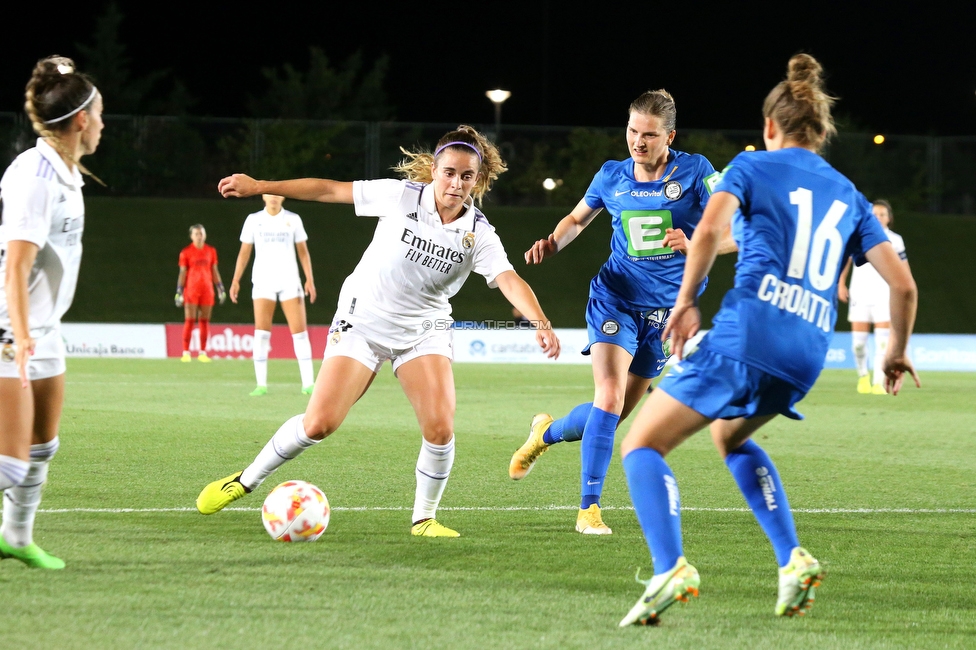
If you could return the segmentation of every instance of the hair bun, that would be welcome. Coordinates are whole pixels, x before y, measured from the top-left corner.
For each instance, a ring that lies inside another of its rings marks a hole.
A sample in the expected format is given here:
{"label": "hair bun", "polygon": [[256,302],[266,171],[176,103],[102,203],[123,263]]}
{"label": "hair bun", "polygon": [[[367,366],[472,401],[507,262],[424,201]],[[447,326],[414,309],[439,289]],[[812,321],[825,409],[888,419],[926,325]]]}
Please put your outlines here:
{"label": "hair bun", "polygon": [[793,56],[789,61],[788,66],[787,80],[790,82],[797,82],[804,83],[819,87],[822,82],[822,75],[823,69],[819,62],[808,54],[802,53]]}

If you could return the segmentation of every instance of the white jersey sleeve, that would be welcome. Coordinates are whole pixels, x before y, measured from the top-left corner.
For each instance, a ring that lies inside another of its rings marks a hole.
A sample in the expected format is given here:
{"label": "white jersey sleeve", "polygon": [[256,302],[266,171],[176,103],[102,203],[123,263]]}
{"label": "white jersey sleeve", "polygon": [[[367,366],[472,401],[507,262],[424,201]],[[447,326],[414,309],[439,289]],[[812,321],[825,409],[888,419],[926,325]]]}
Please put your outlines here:
{"label": "white jersey sleeve", "polygon": [[57,328],[63,315],[71,306],[76,289],[80,264],[85,216],[82,188],[84,182],[78,169],[69,170],[58,153],[42,139],[38,139],[37,146],[22,153],[11,163],[0,180],[0,197],[3,203],[2,220],[0,227],[0,329],[10,328],[10,317],[5,289],[7,248],[10,241],[29,241],[39,248],[28,279],[28,324],[32,337],[38,338]]}
{"label": "white jersey sleeve", "polygon": [[242,243],[254,244],[255,241],[254,236],[254,228],[255,214],[250,214],[246,219],[242,228],[240,239]]}
{"label": "white jersey sleeve", "polygon": [[3,193],[3,224],[5,241],[26,241],[34,244],[40,248],[44,246],[51,228],[52,210],[52,202],[59,193],[57,186],[43,176],[34,176],[26,179],[21,178],[17,187]]}
{"label": "white jersey sleeve", "polygon": [[308,240],[308,236],[304,228],[302,219],[296,214],[292,213],[293,215],[292,219],[294,231],[294,243],[300,243]]}
{"label": "white jersey sleeve", "polygon": [[401,181],[390,179],[380,179],[382,180],[359,181],[353,181],[353,193],[356,216],[367,217],[384,217],[396,211],[404,192],[405,184]]}
{"label": "white jersey sleeve", "polygon": [[475,246],[473,271],[484,277],[491,288],[497,288],[496,277],[506,271],[515,270],[507,257],[504,247],[494,229],[485,222],[480,230],[480,239]]}
{"label": "white jersey sleeve", "polygon": [[903,238],[899,235],[889,230],[887,233],[889,239],[895,251],[899,256],[900,259],[907,260],[907,253]]}

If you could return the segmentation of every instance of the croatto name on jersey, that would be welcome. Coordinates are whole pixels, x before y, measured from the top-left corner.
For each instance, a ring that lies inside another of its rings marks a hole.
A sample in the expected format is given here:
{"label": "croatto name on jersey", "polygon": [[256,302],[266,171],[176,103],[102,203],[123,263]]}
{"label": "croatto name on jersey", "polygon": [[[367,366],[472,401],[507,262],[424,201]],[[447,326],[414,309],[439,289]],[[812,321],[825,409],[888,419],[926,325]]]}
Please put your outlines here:
{"label": "croatto name on jersey", "polygon": [[455,250],[416,235],[409,228],[405,228],[401,236],[401,241],[409,246],[405,255],[405,259],[446,274],[450,272],[454,265],[463,263],[466,255],[460,251]]}
{"label": "croatto name on jersey", "polygon": [[781,280],[772,274],[766,274],[763,279],[757,293],[759,299],[811,323],[816,322],[816,326],[826,332],[831,330],[831,306],[830,302],[800,285],[792,284]]}

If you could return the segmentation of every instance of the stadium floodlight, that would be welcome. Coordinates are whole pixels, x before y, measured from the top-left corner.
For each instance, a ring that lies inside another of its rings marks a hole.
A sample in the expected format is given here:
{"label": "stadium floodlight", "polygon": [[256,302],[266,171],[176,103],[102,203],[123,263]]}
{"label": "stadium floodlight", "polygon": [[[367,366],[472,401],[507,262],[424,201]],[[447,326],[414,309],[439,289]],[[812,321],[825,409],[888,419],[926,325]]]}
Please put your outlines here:
{"label": "stadium floodlight", "polygon": [[756,151],[756,147],[754,145],[750,144],[746,145],[744,150],[747,151],[751,152],[752,151]]}
{"label": "stadium floodlight", "polygon": [[550,191],[554,190],[557,186],[557,182],[551,178],[547,178],[543,181],[542,185],[545,190]]}
{"label": "stadium floodlight", "polygon": [[885,136],[880,134],[874,136],[873,141],[876,145],[880,145],[884,143],[885,141]]}
{"label": "stadium floodlight", "polygon": [[494,104],[495,110],[495,137],[496,141],[500,139],[501,117],[501,111],[502,105],[507,99],[511,97],[512,92],[502,89],[486,90],[485,96]]}

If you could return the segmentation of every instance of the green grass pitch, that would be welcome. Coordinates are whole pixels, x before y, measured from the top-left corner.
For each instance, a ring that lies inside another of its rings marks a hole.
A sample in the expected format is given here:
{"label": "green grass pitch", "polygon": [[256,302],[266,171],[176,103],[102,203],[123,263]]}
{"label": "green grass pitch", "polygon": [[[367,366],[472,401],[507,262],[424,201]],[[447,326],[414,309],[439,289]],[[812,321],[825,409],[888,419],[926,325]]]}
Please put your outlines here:
{"label": "green grass pitch", "polygon": [[[300,647],[351,648],[976,648],[976,374],[925,373],[923,390],[908,388],[897,398],[857,395],[853,372],[827,372],[799,408],[809,419],[800,423],[777,419],[756,436],[777,463],[786,485],[803,544],[823,562],[827,575],[811,614],[798,620],[775,618],[776,569],[772,551],[705,434],[699,434],[669,457],[681,488],[686,554],[702,573],[701,597],[666,613],[661,627],[618,629],[616,625],[642,591],[632,579],[637,566],[650,567],[649,555],[630,505],[618,457],[612,463],[603,504],[613,536],[587,539],[573,531],[579,476],[579,445],[565,444],[550,449],[530,476],[517,484],[506,477],[510,454],[523,442],[530,416],[543,409],[560,416],[593,393],[588,367],[458,365],[457,458],[438,519],[463,533],[460,539],[419,539],[408,535],[419,434],[413,413],[387,366],[338,432],[281,470],[235,508],[206,518],[192,510],[196,495],[206,483],[245,466],[285,418],[305,410],[295,362],[271,362],[269,395],[251,399],[252,366],[244,362],[71,360],[60,455],[55,459],[36,529],[36,541],[68,562],[64,572],[31,571],[11,560],[0,565],[3,610],[0,643],[4,648],[241,648]],[[263,530],[258,509],[269,489],[285,479],[304,479],[323,487],[334,510],[327,534],[313,544],[274,543]]]}

